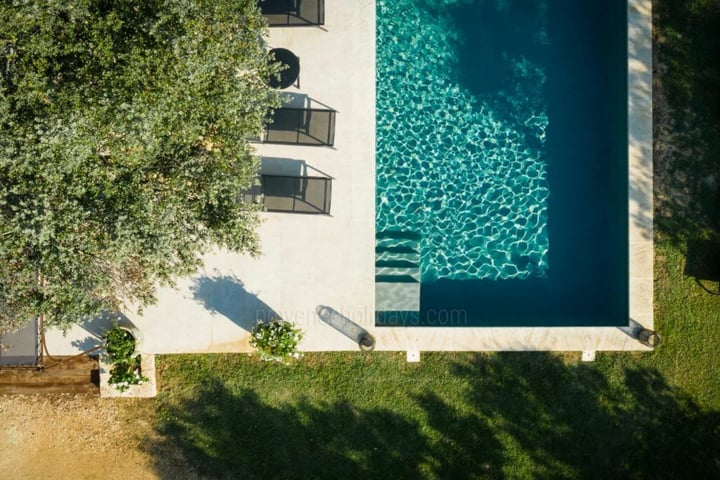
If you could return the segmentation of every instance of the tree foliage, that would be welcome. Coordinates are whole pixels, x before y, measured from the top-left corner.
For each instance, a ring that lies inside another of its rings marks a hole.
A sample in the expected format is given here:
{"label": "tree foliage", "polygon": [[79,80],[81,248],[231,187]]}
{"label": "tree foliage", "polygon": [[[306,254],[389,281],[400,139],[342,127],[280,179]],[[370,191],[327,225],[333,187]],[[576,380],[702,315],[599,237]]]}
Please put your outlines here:
{"label": "tree foliage", "polygon": [[236,251],[257,253],[257,208],[237,201],[239,192],[251,186],[257,176],[258,161],[246,139],[260,132],[268,109],[278,106],[278,94],[269,88],[265,79],[277,71],[261,38],[266,26],[254,0],[122,0],[22,0],[0,3],[0,331],[10,329],[39,314],[46,315],[46,324],[67,327],[85,317],[131,304],[142,306],[153,302],[156,286],[197,270],[203,252],[216,245]]}

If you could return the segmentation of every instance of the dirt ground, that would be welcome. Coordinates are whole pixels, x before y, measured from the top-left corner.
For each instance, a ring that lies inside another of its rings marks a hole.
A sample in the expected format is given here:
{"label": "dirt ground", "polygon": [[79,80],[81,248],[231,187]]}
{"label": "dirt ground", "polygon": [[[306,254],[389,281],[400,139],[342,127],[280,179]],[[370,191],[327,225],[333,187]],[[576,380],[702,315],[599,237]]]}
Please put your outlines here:
{"label": "dirt ground", "polygon": [[187,478],[187,469],[177,464],[177,472],[167,458],[158,466],[157,458],[142,448],[155,433],[149,421],[151,417],[150,400],[128,399],[101,399],[97,397],[81,395],[14,395],[0,397],[0,478],[17,480],[30,479],[124,479]]}

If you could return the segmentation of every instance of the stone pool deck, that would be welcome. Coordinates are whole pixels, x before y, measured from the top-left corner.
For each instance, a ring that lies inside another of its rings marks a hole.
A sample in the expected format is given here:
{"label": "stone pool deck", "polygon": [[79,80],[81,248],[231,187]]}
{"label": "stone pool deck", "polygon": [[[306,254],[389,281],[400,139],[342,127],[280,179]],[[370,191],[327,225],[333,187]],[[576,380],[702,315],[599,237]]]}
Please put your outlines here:
{"label": "stone pool deck", "polygon": [[[268,46],[288,48],[301,58],[300,88],[292,87],[284,92],[294,95],[293,102],[338,110],[335,147],[317,147],[259,144],[256,149],[263,158],[263,174],[302,174],[333,177],[331,216],[266,213],[260,231],[263,255],[255,259],[227,252],[208,253],[205,268],[194,277],[179,281],[176,288],[161,289],[158,303],[139,315],[126,311],[127,320],[144,333],[143,352],[150,354],[222,352],[250,352],[249,332],[255,321],[276,316],[296,323],[306,334],[301,346],[304,351],[358,350],[357,344],[324,322],[316,315],[317,306],[329,306],[376,337],[378,351],[487,351],[512,350],[598,351],[647,350],[629,334],[638,326],[653,328],[652,82],[651,33],[651,1],[633,0],[629,1],[629,177],[630,315],[634,328],[546,328],[374,327],[375,193],[375,2],[326,0],[326,24],[322,27],[271,28]],[[65,336],[59,331],[48,332],[46,339],[51,354],[70,355],[95,346],[108,320],[96,320],[71,329]]]}

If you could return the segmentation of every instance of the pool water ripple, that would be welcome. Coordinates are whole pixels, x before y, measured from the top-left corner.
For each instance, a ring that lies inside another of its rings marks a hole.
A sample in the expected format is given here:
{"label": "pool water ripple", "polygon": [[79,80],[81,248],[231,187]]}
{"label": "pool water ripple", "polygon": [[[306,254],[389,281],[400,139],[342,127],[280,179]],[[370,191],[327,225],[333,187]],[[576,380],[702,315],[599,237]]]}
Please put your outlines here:
{"label": "pool water ripple", "polygon": [[443,279],[514,279],[546,275],[548,264],[547,202],[549,194],[545,150],[545,134],[548,123],[542,96],[543,71],[523,57],[505,58],[513,66],[510,80],[498,94],[482,96],[474,94],[460,80],[457,50],[462,39],[440,6],[452,4],[453,0],[379,0],[377,4],[377,197],[376,221],[377,231],[407,231],[421,234],[421,282]]}

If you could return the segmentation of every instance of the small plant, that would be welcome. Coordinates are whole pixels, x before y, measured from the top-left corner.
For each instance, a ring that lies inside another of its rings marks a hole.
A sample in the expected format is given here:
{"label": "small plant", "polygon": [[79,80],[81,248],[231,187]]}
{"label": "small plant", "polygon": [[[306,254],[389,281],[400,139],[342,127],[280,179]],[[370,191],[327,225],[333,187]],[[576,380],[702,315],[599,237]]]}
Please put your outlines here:
{"label": "small plant", "polygon": [[109,360],[112,365],[110,369],[110,376],[108,383],[113,386],[121,392],[126,390],[132,385],[138,385],[148,380],[147,378],[142,376],[140,372],[140,355],[135,355],[136,344],[136,340],[130,331],[115,324],[112,329],[108,330],[104,337],[104,346]]}
{"label": "small plant", "polygon": [[104,339],[104,343],[105,349],[110,361],[113,363],[125,361],[130,358],[135,351],[136,345],[136,340],[130,331],[115,324],[112,329],[108,330],[105,334]]}
{"label": "small plant", "polygon": [[303,355],[297,351],[297,347],[302,337],[302,332],[292,324],[281,320],[276,319],[269,322],[265,322],[257,323],[253,329],[250,344],[257,349],[262,360],[283,362],[299,358]]}

